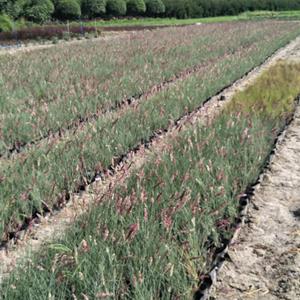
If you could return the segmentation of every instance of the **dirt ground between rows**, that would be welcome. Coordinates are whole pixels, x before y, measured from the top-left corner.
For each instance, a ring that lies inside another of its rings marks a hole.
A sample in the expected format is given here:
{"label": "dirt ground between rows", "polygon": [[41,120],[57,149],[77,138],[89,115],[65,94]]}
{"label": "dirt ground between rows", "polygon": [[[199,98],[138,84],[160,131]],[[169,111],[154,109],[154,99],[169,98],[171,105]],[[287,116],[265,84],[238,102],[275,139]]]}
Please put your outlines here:
{"label": "dirt ground between rows", "polygon": [[[184,127],[190,126],[200,120],[206,122],[217,116],[222,109],[230,100],[232,96],[236,91],[244,88],[256,78],[264,70],[281,59],[293,56],[296,53],[300,52],[300,37],[284,48],[280,50],[262,65],[251,72],[246,76],[218,95],[214,97],[202,107],[184,118],[177,127],[172,128],[165,134],[163,134],[152,143],[149,150],[142,148],[136,153],[131,153],[126,162],[118,167],[115,173],[112,177],[108,177],[105,181],[98,181],[85,192],[81,195],[74,195],[65,208],[46,217],[41,217],[41,221],[39,224],[32,226],[26,232],[20,232],[19,240],[16,243],[8,244],[6,248],[0,249],[0,281],[13,270],[16,265],[25,259],[30,258],[30,254],[37,251],[45,243],[57,238],[85,211],[93,204],[95,197],[99,197],[115,184],[120,182],[130,175],[131,172],[142,165],[146,161],[148,151],[158,151],[168,142],[167,137],[173,137]],[[221,96],[224,101],[220,101]],[[220,299],[226,299],[221,297]]]}
{"label": "dirt ground between rows", "polygon": [[[300,162],[300,104],[298,104],[293,122],[285,132],[277,146],[276,151],[271,161],[269,170],[264,175],[260,184],[256,187],[254,196],[249,206],[245,224],[241,229],[239,237],[233,241],[229,248],[227,259],[219,272],[216,283],[211,292],[210,300],[242,300],[246,299],[261,300],[273,300],[277,299],[292,300],[300,299]],[[287,59],[295,61],[300,61],[300,45],[298,44],[293,50],[288,52]]]}

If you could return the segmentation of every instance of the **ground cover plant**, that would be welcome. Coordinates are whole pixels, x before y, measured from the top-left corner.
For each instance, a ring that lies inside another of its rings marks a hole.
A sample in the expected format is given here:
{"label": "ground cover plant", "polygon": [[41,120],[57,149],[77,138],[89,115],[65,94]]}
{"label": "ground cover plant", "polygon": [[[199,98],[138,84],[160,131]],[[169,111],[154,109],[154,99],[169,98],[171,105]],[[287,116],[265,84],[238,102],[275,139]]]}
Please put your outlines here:
{"label": "ground cover plant", "polygon": [[197,288],[202,275],[209,270],[211,255],[209,249],[218,245],[223,237],[228,237],[232,234],[230,226],[237,214],[239,197],[247,187],[256,181],[273,146],[274,140],[293,112],[295,104],[292,100],[299,94],[300,65],[280,63],[264,73],[253,85],[236,95],[233,102],[207,127],[200,122],[166,141],[165,146],[158,152],[154,151],[144,166],[136,171],[129,179],[104,195],[99,195],[97,203],[69,229],[65,237],[47,246],[26,265],[15,272],[2,284],[0,294],[3,299],[97,299],[107,298],[118,299],[190,299]]}
{"label": "ground cover plant", "polygon": [[33,141],[79,122],[92,114],[100,114],[105,110],[113,108],[124,99],[141,94],[160,82],[168,80],[186,69],[197,65],[206,64],[210,61],[247,47],[253,44],[262,49],[271,41],[270,49],[274,50],[273,45],[274,40],[280,46],[295,36],[299,30],[295,24],[285,22],[279,23],[273,22],[260,23],[214,24],[184,28],[176,28],[144,33],[140,33],[124,38],[73,45],[71,49],[68,45],[42,51],[29,53],[24,56],[16,56],[12,61],[9,56],[0,58],[0,100],[0,155],[6,154],[8,150]]}
{"label": "ground cover plant", "polygon": [[[166,128],[175,120],[199,106],[203,101],[240,77],[254,66],[260,63],[277,48],[283,45],[291,38],[296,35],[298,31],[292,31],[291,27],[288,35],[284,29],[281,36],[274,37],[271,32],[258,40],[249,34],[243,38],[242,47],[236,48],[231,44],[231,51],[226,50],[221,56],[211,60],[196,74],[154,95],[148,99],[142,99],[138,104],[125,109],[104,115],[96,121],[84,124],[82,128],[74,134],[70,132],[47,143],[47,141],[9,159],[0,159],[0,172],[1,176],[0,189],[0,233],[1,239],[6,240],[11,232],[19,229],[25,220],[30,221],[33,212],[42,211],[43,207],[51,208],[57,206],[63,205],[68,197],[69,193],[88,183],[97,172],[104,172],[116,158],[120,157],[140,143],[149,139],[154,133]],[[273,22],[272,27],[278,34],[278,29]]]}

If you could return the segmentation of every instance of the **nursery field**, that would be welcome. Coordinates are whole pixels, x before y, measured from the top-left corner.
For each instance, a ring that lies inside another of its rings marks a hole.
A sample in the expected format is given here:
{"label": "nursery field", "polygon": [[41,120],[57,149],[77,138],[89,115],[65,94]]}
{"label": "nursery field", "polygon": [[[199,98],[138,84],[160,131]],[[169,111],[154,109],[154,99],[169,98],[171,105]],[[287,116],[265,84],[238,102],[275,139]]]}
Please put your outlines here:
{"label": "nursery field", "polygon": [[[64,206],[72,193],[81,191],[97,177],[105,178],[128,152],[172,127],[179,119],[198,108],[210,98],[263,62],[272,54],[300,34],[299,25],[293,22],[262,21],[203,25],[136,33],[115,39],[98,42],[87,41],[79,45],[61,45],[45,50],[32,52],[25,55],[0,57],[0,239],[3,245],[18,231],[31,223],[33,217]],[[211,259],[210,249],[232,234],[230,225],[237,215],[240,195],[257,179],[278,135],[294,110],[294,99],[299,93],[300,66],[281,63],[260,77],[255,85],[236,95],[231,103],[219,117],[206,127],[200,122],[167,141],[163,151],[153,153],[147,162],[123,183],[114,187],[68,230],[64,238],[44,247],[26,266],[26,273],[19,269],[3,282],[0,291],[0,299],[189,299],[196,290],[202,275],[209,270]],[[258,98],[257,91],[264,91]]]}
{"label": "nursery field", "polygon": [[[137,97],[150,91],[158,85],[194,68],[202,67],[202,74],[209,74],[208,70],[212,71],[214,65],[219,65],[221,74],[223,65],[231,58],[236,61],[240,60],[242,65],[237,68],[237,76],[241,75],[248,69],[264,60],[269,54],[295,36],[298,30],[297,25],[289,23],[261,22],[263,23],[249,23],[208,25],[160,30],[151,32],[135,34],[128,38],[77,45],[72,47],[62,46],[39,52],[33,52],[25,56],[1,58],[0,63],[0,89],[1,129],[0,155],[4,155],[12,149],[17,149],[21,146],[73,126],[95,114],[99,116],[104,112],[115,108],[126,99]],[[240,57],[247,57],[243,61]]]}

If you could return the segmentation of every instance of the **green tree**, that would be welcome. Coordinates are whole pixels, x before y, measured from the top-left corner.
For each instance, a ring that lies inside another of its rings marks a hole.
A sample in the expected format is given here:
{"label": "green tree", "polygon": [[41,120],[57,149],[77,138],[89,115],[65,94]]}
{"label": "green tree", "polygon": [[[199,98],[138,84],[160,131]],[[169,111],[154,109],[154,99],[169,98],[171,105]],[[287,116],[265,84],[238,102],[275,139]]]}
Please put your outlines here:
{"label": "green tree", "polygon": [[28,0],[7,0],[2,2],[3,9],[1,10],[4,12],[12,18],[15,19],[21,17],[24,12],[24,9],[27,4],[28,4]]}
{"label": "green tree", "polygon": [[0,32],[11,31],[13,30],[13,23],[9,16],[4,14],[2,15],[0,15]]}
{"label": "green tree", "polygon": [[82,0],[81,3],[81,7],[82,13],[84,17],[93,17],[102,15],[106,13],[106,0]]}
{"label": "green tree", "polygon": [[24,11],[24,16],[29,20],[38,23],[43,23],[51,18],[52,13],[53,15],[54,10],[54,6],[51,0],[32,0],[28,5]]}
{"label": "green tree", "polygon": [[163,0],[166,8],[166,15],[170,17],[175,17],[183,19],[186,18],[191,17],[192,13],[192,8],[194,5],[193,0]]}
{"label": "green tree", "polygon": [[144,0],[128,0],[127,3],[127,14],[132,15],[140,15],[146,12],[146,6]]}
{"label": "green tree", "polygon": [[81,15],[81,8],[79,3],[75,0],[59,0],[56,2],[55,9],[55,16],[59,19],[65,20],[70,19],[76,19],[80,17]]}
{"label": "green tree", "polygon": [[164,3],[160,0],[147,0],[145,4],[146,4],[146,9],[147,15],[155,16],[158,15],[163,14],[165,11],[165,7]]}
{"label": "green tree", "polygon": [[122,16],[126,14],[127,10],[127,6],[125,1],[123,0],[108,0],[107,3],[106,10],[109,15],[118,16]]}

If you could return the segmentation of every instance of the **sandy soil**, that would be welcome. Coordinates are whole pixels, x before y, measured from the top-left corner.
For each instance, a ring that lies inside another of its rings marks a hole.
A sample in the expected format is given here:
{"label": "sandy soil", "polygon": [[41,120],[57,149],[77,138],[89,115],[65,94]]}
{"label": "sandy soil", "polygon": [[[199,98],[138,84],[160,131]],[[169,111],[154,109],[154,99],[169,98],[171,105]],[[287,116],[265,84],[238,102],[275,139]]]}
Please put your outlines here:
{"label": "sandy soil", "polygon": [[14,240],[7,244],[5,248],[0,249],[0,280],[8,274],[18,263],[29,258],[31,253],[38,250],[44,243],[48,242],[62,234],[76,219],[82,213],[95,201],[95,198],[100,197],[117,182],[124,180],[130,175],[132,171],[141,166],[147,160],[149,152],[154,150],[158,151],[168,142],[168,138],[173,137],[180,131],[201,120],[203,123],[210,122],[212,118],[216,117],[222,109],[230,100],[232,96],[236,91],[244,88],[256,78],[266,68],[273,64],[280,59],[285,58],[294,53],[296,48],[300,48],[300,36],[286,47],[280,50],[262,65],[254,70],[218,95],[214,97],[203,106],[192,113],[182,118],[176,125],[170,126],[169,130],[153,139],[149,148],[141,147],[138,151],[129,153],[125,162],[118,165],[115,171],[114,175],[108,177],[103,181],[99,181],[90,186],[87,191],[79,195],[74,195],[65,208],[41,218],[39,223],[31,226],[28,230],[19,233],[19,238],[15,244]]}
{"label": "sandy soil", "polygon": [[[269,170],[264,175],[260,184],[256,187],[254,196],[251,200],[246,217],[244,226],[241,230],[239,237],[234,240],[229,248],[227,259],[218,274],[216,283],[209,299],[222,300],[240,300],[244,299],[269,300],[281,299],[288,300],[295,300],[300,299],[300,162],[300,103],[296,110],[294,120],[285,132],[277,146],[275,154],[272,158]],[[289,60],[300,61],[300,45],[297,45],[294,50],[289,52]]]}

